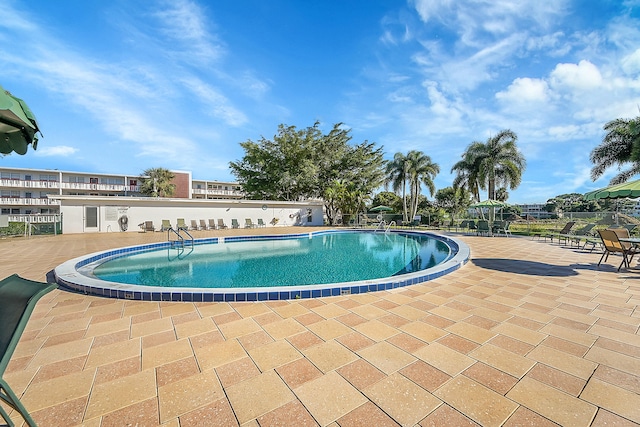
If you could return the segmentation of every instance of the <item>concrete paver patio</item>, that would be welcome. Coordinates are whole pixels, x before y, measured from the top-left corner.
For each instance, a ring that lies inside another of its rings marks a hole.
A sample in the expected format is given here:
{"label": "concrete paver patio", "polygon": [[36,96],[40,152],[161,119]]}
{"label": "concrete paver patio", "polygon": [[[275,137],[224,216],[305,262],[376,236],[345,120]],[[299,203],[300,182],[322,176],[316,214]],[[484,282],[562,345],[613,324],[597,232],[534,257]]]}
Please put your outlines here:
{"label": "concrete paver patio", "polygon": [[[127,301],[87,296],[56,290],[40,300],[4,376],[40,426],[114,426],[342,426],[623,426],[640,425],[640,311],[640,269],[616,272],[618,258],[612,256],[608,265],[596,266],[600,255],[527,238],[480,237],[457,235],[471,247],[471,261],[460,270],[433,281],[391,291],[317,299],[252,303],[184,303]],[[15,273],[41,282],[57,264],[89,252],[166,239],[165,233],[113,233],[96,235],[69,235],[0,240],[0,277]],[[288,227],[256,230],[201,231],[198,236],[297,231]],[[23,421],[13,413],[17,426]]]}

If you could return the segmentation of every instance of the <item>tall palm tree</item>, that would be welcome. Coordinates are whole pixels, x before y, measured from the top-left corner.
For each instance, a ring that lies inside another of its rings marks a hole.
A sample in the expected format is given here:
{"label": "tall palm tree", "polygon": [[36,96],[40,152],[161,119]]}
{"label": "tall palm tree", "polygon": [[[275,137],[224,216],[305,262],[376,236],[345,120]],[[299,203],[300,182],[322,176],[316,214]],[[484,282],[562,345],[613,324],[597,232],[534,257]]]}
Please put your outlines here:
{"label": "tall palm tree", "polygon": [[[526,160],[517,147],[517,135],[512,131],[506,128],[493,137],[489,137],[486,143],[472,142],[465,151],[462,162],[458,162],[452,169],[458,171],[457,180],[472,185],[470,189],[473,193],[473,182],[476,181],[479,189],[487,189],[489,199],[496,200],[496,189],[500,185],[510,189],[515,189],[520,185],[522,174],[526,167]],[[490,209],[490,219],[493,220],[494,210]]]}
{"label": "tall palm tree", "polygon": [[424,184],[429,191],[432,197],[435,192],[435,187],[433,180],[440,170],[439,165],[433,162],[431,158],[420,151],[412,150],[407,154],[406,158],[407,168],[406,166],[410,190],[410,214],[409,218],[414,218],[417,212],[421,190],[421,185]]}
{"label": "tall palm tree", "polygon": [[604,125],[604,130],[607,132],[603,138],[602,143],[591,151],[590,156],[590,160],[594,165],[591,171],[591,177],[594,181],[601,176],[610,167],[616,165],[620,168],[626,164],[630,164],[629,168],[620,172],[611,179],[610,184],[613,185],[625,182],[632,176],[640,173],[640,117],[633,119],[616,119],[609,122]]}
{"label": "tall palm tree", "polygon": [[401,191],[403,203],[403,220],[407,222],[407,210],[406,187],[408,175],[407,168],[407,163],[405,155],[399,152],[394,155],[394,157],[392,161],[387,162],[385,172],[387,177],[386,184],[391,184],[393,191],[397,193]]}
{"label": "tall palm tree", "polygon": [[[478,151],[476,148],[468,147],[464,154],[462,159],[453,165],[451,169],[452,173],[456,173],[453,183],[453,187],[456,188],[461,187],[467,189],[477,203],[480,201],[480,186],[478,174],[480,170],[479,159],[474,157],[473,154]],[[480,144],[482,143],[475,142],[472,144]]]}
{"label": "tall palm tree", "polygon": [[148,168],[143,173],[144,176],[141,188],[141,193],[156,197],[170,197],[174,194],[175,186],[172,182],[174,175],[170,170],[163,168]]}

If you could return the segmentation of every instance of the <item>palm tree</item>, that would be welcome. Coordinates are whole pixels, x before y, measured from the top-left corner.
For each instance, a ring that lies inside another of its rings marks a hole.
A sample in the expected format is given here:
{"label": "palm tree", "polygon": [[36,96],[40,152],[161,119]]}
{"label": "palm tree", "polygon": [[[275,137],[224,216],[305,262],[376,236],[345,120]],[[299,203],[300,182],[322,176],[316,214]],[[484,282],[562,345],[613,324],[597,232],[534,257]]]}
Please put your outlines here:
{"label": "palm tree", "polygon": [[414,218],[417,212],[421,190],[421,185],[424,184],[429,191],[432,197],[435,192],[435,187],[433,180],[440,170],[439,165],[432,162],[431,158],[420,151],[412,150],[407,154],[406,158],[407,167],[406,167],[410,189],[410,218]]}
{"label": "palm tree", "polygon": [[[476,202],[480,202],[480,186],[478,178],[478,175],[480,168],[478,159],[472,156],[477,150],[468,148],[463,155],[463,159],[454,164],[451,169],[452,173],[456,173],[453,183],[453,188],[465,188],[472,196]],[[481,143],[473,143],[477,145]]]}
{"label": "palm tree", "polygon": [[634,175],[640,173],[640,117],[633,119],[616,119],[609,122],[604,125],[604,130],[607,132],[603,138],[602,143],[591,151],[590,156],[590,160],[594,165],[591,171],[591,177],[594,181],[600,177],[610,167],[616,165],[620,168],[627,163],[631,164],[629,168],[617,174],[611,179],[610,184],[613,185],[625,182]]}
{"label": "palm tree", "polygon": [[406,188],[408,174],[406,157],[401,153],[395,153],[393,160],[387,163],[385,172],[387,176],[386,184],[391,184],[393,191],[397,193],[401,191],[403,203],[403,221],[407,222],[407,211]]}
{"label": "palm tree", "polygon": [[172,182],[174,175],[170,170],[163,168],[150,168],[143,171],[143,176],[141,190],[142,193],[155,197],[169,197],[173,196],[175,190],[175,186]]}
{"label": "palm tree", "polygon": [[[526,161],[516,145],[517,137],[515,133],[507,129],[500,131],[495,137],[489,137],[486,143],[472,142],[467,148],[463,156],[463,160],[455,164],[451,171],[458,171],[457,182],[465,182],[472,193],[475,181],[479,189],[488,189],[488,199],[495,200],[497,186],[500,185],[510,189],[515,189],[520,185],[522,174],[526,167]],[[491,221],[493,218],[494,210],[490,209]]]}

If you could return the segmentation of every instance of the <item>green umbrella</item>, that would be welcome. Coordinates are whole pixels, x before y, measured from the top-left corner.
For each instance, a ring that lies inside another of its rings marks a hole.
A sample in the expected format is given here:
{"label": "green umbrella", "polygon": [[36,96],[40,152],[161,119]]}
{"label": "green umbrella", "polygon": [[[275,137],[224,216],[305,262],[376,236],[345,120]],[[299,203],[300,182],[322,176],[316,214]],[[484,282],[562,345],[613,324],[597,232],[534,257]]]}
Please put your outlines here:
{"label": "green umbrella", "polygon": [[584,200],[614,199],[623,198],[636,198],[640,197],[640,180],[635,180],[637,181],[628,182],[607,187],[589,192],[584,195]]}
{"label": "green umbrella", "polygon": [[369,209],[369,211],[376,212],[383,212],[393,211],[393,208],[387,206],[381,205]]}
{"label": "green umbrella", "polygon": [[0,153],[4,154],[8,154],[14,151],[18,154],[24,155],[27,151],[28,144],[32,144],[33,148],[36,149],[38,139],[36,133],[40,132],[35,116],[23,100],[12,95],[0,86]]}

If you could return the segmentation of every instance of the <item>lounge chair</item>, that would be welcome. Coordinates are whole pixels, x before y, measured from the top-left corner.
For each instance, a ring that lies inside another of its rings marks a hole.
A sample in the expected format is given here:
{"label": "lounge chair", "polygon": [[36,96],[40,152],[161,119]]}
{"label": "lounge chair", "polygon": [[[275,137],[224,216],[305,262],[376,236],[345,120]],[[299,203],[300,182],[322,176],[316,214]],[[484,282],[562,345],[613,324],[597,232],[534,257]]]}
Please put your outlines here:
{"label": "lounge chair", "polygon": [[622,229],[615,230],[613,229],[607,229],[605,230],[598,230],[598,232],[605,250],[598,263],[598,267],[603,261],[607,261],[609,254],[614,253],[619,253],[622,257],[622,261],[618,268],[618,272],[622,268],[623,264],[628,269],[633,257],[639,251],[632,243],[621,242],[619,234],[623,235],[624,237],[625,233],[619,233],[617,231],[624,230],[628,238],[628,230]]}
{"label": "lounge chair", "polygon": [[485,220],[479,220],[478,223],[476,233],[481,235],[484,234],[488,235],[492,232],[489,226],[489,222]]}
{"label": "lounge chair", "polygon": [[163,218],[160,231],[167,231],[171,229],[172,229],[172,227],[169,220],[164,220]]}
{"label": "lounge chair", "polygon": [[224,220],[222,219],[218,219],[217,222],[217,228],[220,229],[227,229],[228,227],[224,222]]}
{"label": "lounge chair", "polygon": [[477,225],[475,221],[473,220],[469,220],[468,223],[467,227],[469,232],[473,232],[473,231],[477,230]]}
{"label": "lounge chair", "polygon": [[589,223],[580,229],[575,231],[575,233],[571,233],[560,235],[559,234],[558,239],[559,243],[564,240],[566,244],[567,242],[571,244],[576,243],[579,248],[582,239],[586,241],[586,238],[592,235],[591,230],[595,227],[596,223]]}
{"label": "lounge chair", "polygon": [[198,230],[199,228],[198,224],[196,220],[190,220],[190,229],[193,230]]}
{"label": "lounge chair", "polygon": [[637,224],[625,224],[623,227],[627,229],[631,234],[633,231],[637,226]]}
{"label": "lounge chair", "polygon": [[213,230],[214,230],[218,227],[216,227],[216,223],[214,219],[208,219],[208,229]]}
{"label": "lounge chair", "polygon": [[511,235],[510,228],[509,230],[510,225],[510,221],[496,221],[493,226],[492,229],[494,234],[503,234],[507,237]]}
{"label": "lounge chair", "polygon": [[239,228],[239,224],[237,220],[237,219],[233,218],[235,219],[232,219],[232,227],[233,229],[237,229]]}
{"label": "lounge chair", "polygon": [[260,218],[256,221],[258,221],[257,225],[259,226],[257,227],[266,227],[266,225],[263,220],[264,219]]}
{"label": "lounge chair", "polygon": [[246,218],[245,221],[245,228],[255,228],[258,226],[254,223],[253,223],[252,219],[248,218]]}
{"label": "lounge chair", "polygon": [[208,228],[206,221],[202,219],[200,219],[199,222],[199,228],[202,230],[207,230]]}
{"label": "lounge chair", "polygon": [[[58,286],[54,284],[42,283],[24,279],[15,274],[0,281],[0,317],[1,321],[0,326],[0,401],[19,413],[30,427],[35,427],[36,424],[6,381],[2,378],[32,312],[39,299],[44,295]],[[8,426],[15,426],[4,407],[0,406],[0,414]],[[57,390],[48,390],[53,394]]]}
{"label": "lounge chair", "polygon": [[188,230],[188,227],[184,219],[185,218],[178,218],[177,221],[176,229],[179,230]]}
{"label": "lounge chair", "polygon": [[542,236],[545,240],[545,242],[548,237],[553,243],[553,238],[558,236],[561,235],[569,234],[570,230],[574,226],[576,222],[574,221],[568,221],[564,226],[559,232],[555,233],[547,233]]}
{"label": "lounge chair", "polygon": [[143,232],[152,231],[150,232],[155,232],[155,227],[153,223],[153,221],[145,221],[141,226]]}

